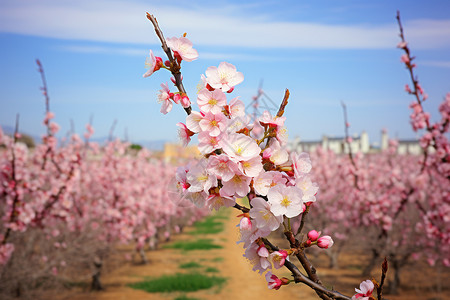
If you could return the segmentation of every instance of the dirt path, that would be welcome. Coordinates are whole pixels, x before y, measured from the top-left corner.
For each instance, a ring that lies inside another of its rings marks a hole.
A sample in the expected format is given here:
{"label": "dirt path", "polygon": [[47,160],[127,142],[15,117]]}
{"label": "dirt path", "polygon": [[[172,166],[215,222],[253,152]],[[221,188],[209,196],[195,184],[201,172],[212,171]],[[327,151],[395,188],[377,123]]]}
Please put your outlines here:
{"label": "dirt path", "polygon": [[[176,249],[161,249],[147,253],[150,264],[142,265],[127,263],[123,266],[104,276],[102,280],[106,291],[90,292],[73,290],[69,293],[55,295],[55,299],[93,300],[150,299],[174,299],[184,295],[189,298],[206,299],[276,299],[315,299],[314,293],[305,287],[300,287],[292,285],[283,287],[277,291],[269,290],[264,276],[252,271],[251,265],[243,256],[242,244],[237,245],[238,231],[236,224],[240,221],[236,216],[238,212],[230,209],[226,214],[228,218],[224,220],[225,226],[223,231],[217,234],[197,237],[186,233],[174,237],[172,241],[194,240],[198,238],[212,238],[215,244],[222,245],[222,249],[184,251]],[[210,289],[186,293],[177,292],[165,293],[149,293],[131,288],[126,284],[141,281],[146,277],[157,277],[171,274],[188,272],[179,267],[181,263],[196,262],[205,267],[216,268],[220,272],[207,275],[226,277],[227,281],[220,287],[214,287]],[[288,272],[277,270],[276,275],[290,277]]]}

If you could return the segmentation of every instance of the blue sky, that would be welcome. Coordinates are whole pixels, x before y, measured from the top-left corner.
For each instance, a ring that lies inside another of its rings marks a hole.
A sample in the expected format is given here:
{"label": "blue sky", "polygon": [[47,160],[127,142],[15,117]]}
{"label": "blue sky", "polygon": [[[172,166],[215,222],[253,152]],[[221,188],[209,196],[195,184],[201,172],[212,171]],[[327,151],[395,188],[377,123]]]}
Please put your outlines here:
{"label": "blue sky", "polygon": [[52,109],[64,135],[70,128],[70,119],[74,122],[76,131],[81,133],[92,115],[95,137],[107,136],[112,123],[117,119],[116,135],[122,138],[126,129],[131,140],[177,140],[175,123],[185,119],[185,112],[177,106],[166,116],[160,114],[156,97],[160,83],[169,81],[169,73],[160,71],[149,78],[143,78],[145,58],[150,48],[162,55],[153,27],[145,16],[146,10],[156,16],[166,37],[180,36],[186,31],[200,55],[198,60],[183,64],[184,83],[193,101],[197,84],[208,66],[217,66],[222,61],[231,62],[246,78],[232,93],[248,104],[263,79],[263,90],[275,101],[281,101],[285,87],[291,90],[291,99],[286,114],[290,137],[300,136],[304,140],[320,139],[321,135],[343,136],[341,100],[347,104],[352,134],[367,130],[372,142],[378,141],[381,128],[387,128],[391,136],[410,139],[416,136],[409,124],[409,104],[413,99],[403,91],[409,77],[400,62],[401,51],[395,47],[399,41],[395,13],[401,11],[407,39],[417,59],[419,79],[430,98],[425,108],[437,119],[437,108],[450,87],[450,1],[390,1],[245,1],[194,1],[38,0],[0,0],[0,65],[1,69],[0,124],[13,126],[16,113],[21,115],[20,127],[25,132],[35,135],[43,134],[44,101],[39,90],[41,84],[34,60],[40,58],[46,72]]}

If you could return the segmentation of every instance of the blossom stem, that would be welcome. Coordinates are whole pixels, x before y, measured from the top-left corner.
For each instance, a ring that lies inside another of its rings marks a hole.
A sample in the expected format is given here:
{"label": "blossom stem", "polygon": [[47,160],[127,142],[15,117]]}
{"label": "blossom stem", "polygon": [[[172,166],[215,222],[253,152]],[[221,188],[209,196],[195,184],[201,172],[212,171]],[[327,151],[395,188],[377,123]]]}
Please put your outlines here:
{"label": "blossom stem", "polygon": [[[162,47],[168,58],[171,64],[170,70],[175,79],[175,84],[180,92],[187,95],[181,79],[180,65],[177,62],[172,55],[170,48],[168,47],[162,31],[161,30],[155,17],[147,12],[147,17],[153,25],[156,33],[161,42]],[[191,106],[184,108],[184,109],[189,116],[192,110]]]}
{"label": "blossom stem", "polygon": [[301,233],[302,230],[304,226],[306,218],[309,212],[310,206],[306,206],[306,208],[302,215],[302,219],[301,220],[300,225],[297,231],[296,236]]}

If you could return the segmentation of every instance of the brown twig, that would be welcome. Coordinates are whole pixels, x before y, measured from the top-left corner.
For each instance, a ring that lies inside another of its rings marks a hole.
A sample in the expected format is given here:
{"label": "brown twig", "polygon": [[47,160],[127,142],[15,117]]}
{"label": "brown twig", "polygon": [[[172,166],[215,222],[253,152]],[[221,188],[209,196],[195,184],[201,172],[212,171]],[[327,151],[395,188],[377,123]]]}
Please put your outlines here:
{"label": "brown twig", "polygon": [[[329,290],[319,283],[315,282],[302,273],[292,262],[285,260],[284,266],[291,272],[294,279],[294,282],[298,283],[302,283],[312,288],[317,293],[320,298],[325,299],[333,299],[350,300],[351,298],[347,296],[343,295],[338,292],[333,290]],[[270,248],[273,251],[279,251],[279,247],[274,246],[268,239],[264,238],[262,240],[266,246]]]}
{"label": "brown twig", "polygon": [[348,155],[351,162],[355,170],[352,174],[354,178],[354,187],[358,189],[359,190],[361,190],[358,183],[358,176],[356,173],[358,169],[354,160],[350,142],[349,143],[348,123],[349,125],[348,120],[347,111],[345,103],[342,100],[341,103],[343,110],[344,117],[345,137],[345,144],[347,145],[348,149]]}
{"label": "brown twig", "polygon": [[377,287],[377,298],[378,300],[382,300],[382,291],[384,283],[388,269],[388,264],[386,256],[382,264],[382,272],[380,284]]}
{"label": "brown twig", "polygon": [[287,106],[290,93],[288,89],[287,90],[286,88],[285,93],[282,103],[281,103],[278,111],[276,116],[278,117],[282,117],[284,113],[285,107]]}
{"label": "brown twig", "polygon": [[[18,183],[16,177],[16,162],[15,149],[15,145],[18,139],[19,131],[19,114],[17,114],[16,117],[15,127],[13,139],[13,144],[11,148],[11,179],[14,183],[13,192],[14,190],[14,197],[12,205],[11,213],[9,217],[9,223],[14,222],[17,215],[16,208],[19,203],[19,194],[17,190]],[[6,244],[8,238],[11,232],[11,228],[9,225],[6,230],[2,240],[0,244]]]}
{"label": "brown twig", "polygon": [[[147,12],[146,14],[148,19],[150,20],[154,27],[156,33],[161,42],[163,51],[165,52],[170,62],[170,70],[175,79],[175,83],[180,93],[187,95],[186,91],[182,82],[181,72],[180,71],[181,67],[178,63],[174,58],[169,47],[168,47],[162,31],[161,30],[155,17]],[[192,110],[191,106],[184,109],[189,116]]]}
{"label": "brown twig", "polygon": [[251,210],[250,209],[244,206],[242,206],[236,203],[233,207],[243,212],[243,213],[247,213]]}
{"label": "brown twig", "polygon": [[307,216],[309,212],[310,206],[308,205],[305,210],[302,215],[302,217],[299,228],[298,229],[296,234],[295,234],[296,236],[300,234],[304,226],[306,219]]}

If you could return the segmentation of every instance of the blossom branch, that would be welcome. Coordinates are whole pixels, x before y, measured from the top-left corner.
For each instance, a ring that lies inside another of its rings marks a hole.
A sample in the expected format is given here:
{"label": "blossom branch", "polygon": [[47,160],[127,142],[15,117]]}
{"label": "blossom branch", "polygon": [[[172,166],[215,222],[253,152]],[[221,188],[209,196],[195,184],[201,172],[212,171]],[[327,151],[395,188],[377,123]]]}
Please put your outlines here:
{"label": "blossom branch", "polygon": [[385,257],[383,262],[382,265],[382,271],[381,280],[379,285],[377,285],[377,298],[378,300],[382,300],[382,291],[388,268],[388,263],[386,257]]}
{"label": "blossom branch", "polygon": [[[14,222],[18,214],[16,208],[19,203],[19,194],[17,189],[18,183],[16,177],[16,165],[15,146],[17,142],[19,135],[19,114],[17,114],[16,117],[15,127],[13,141],[13,145],[11,148],[11,180],[15,186],[13,186],[14,196],[11,212],[9,218],[8,223]],[[0,244],[2,245],[6,244],[8,238],[11,232],[11,227],[9,226],[6,230],[2,240]]]}
{"label": "blossom branch", "polygon": [[362,190],[361,189],[358,184],[358,176],[356,173],[358,169],[354,160],[350,142],[350,139],[348,131],[349,125],[347,114],[347,111],[345,103],[342,100],[341,104],[343,109],[344,118],[345,136],[345,142],[348,148],[348,155],[351,162],[355,170],[352,174],[354,178],[354,185],[358,190]]}
{"label": "blossom branch", "polygon": [[[440,124],[430,125],[429,114],[424,112],[423,103],[428,97],[428,96],[420,85],[417,77],[414,73],[414,69],[417,65],[411,62],[416,58],[411,56],[411,53],[406,41],[400,17],[400,13],[398,10],[396,17],[398,23],[401,41],[398,47],[404,50],[405,54],[400,58],[408,70],[413,86],[413,91],[406,84],[406,91],[411,94],[416,98],[416,102],[411,107],[415,110],[411,118],[415,117],[416,119],[420,118],[421,121],[425,123],[425,126],[416,124],[412,118],[413,127],[414,131],[421,128],[425,128],[430,135],[430,139],[426,141],[426,145],[423,145],[424,155],[421,170],[421,174],[426,167],[429,156],[428,149],[430,145],[437,151],[439,150],[439,143],[433,131],[437,129],[440,134],[444,134],[448,129],[448,125],[449,121],[448,117]],[[444,163],[448,163],[448,156],[444,156],[440,161]],[[450,179],[449,175],[446,179]]]}
{"label": "blossom branch", "polygon": [[[303,274],[293,263],[289,261],[285,261],[284,266],[291,272],[294,279],[295,283],[302,283],[310,287],[315,290],[319,297],[323,299],[342,299],[347,300],[352,299],[349,297],[332,290],[329,290],[319,283],[315,282]],[[270,248],[270,250],[275,251],[279,251],[280,249],[274,245],[267,239],[263,238],[262,240],[266,246]]]}
{"label": "blossom branch", "polygon": [[[181,67],[178,63],[174,58],[171,52],[169,47],[168,47],[162,31],[161,30],[155,17],[147,12],[147,17],[153,25],[156,33],[161,42],[163,51],[165,52],[170,62],[170,70],[175,79],[175,84],[181,94],[187,95],[186,91],[182,82],[182,76],[180,71]],[[184,108],[184,109],[189,116],[192,110],[191,106]]]}

